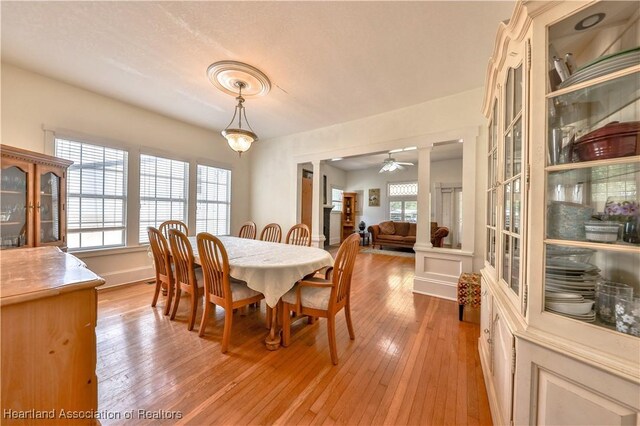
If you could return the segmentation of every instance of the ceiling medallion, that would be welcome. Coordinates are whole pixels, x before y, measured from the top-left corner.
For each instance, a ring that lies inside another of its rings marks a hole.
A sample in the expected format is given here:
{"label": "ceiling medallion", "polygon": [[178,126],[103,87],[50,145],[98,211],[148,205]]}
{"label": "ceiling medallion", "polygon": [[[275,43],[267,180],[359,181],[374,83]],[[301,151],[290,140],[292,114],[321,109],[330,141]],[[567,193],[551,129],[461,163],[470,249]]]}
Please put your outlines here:
{"label": "ceiling medallion", "polygon": [[[233,150],[241,154],[249,149],[252,143],[259,139],[247,121],[244,104],[245,100],[243,95],[248,97],[263,96],[269,92],[271,87],[268,77],[258,69],[250,65],[234,61],[221,61],[208,66],[207,73],[210,80],[217,88],[226,93],[235,96],[238,103],[235,108],[231,121],[221,133]],[[233,125],[237,117],[237,126]],[[243,119],[247,128],[243,128]]]}

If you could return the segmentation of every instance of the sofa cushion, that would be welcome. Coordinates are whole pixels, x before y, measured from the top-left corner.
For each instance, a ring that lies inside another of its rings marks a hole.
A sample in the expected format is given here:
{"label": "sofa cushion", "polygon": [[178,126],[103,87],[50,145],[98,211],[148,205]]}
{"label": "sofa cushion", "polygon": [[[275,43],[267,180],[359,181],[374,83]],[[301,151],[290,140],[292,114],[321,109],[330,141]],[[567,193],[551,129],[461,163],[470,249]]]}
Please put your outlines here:
{"label": "sofa cushion", "polygon": [[402,241],[408,243],[415,243],[416,241],[416,237],[414,236],[404,236],[406,237],[402,237]]}
{"label": "sofa cushion", "polygon": [[379,224],[380,230],[380,234],[383,235],[391,235],[395,234],[395,227],[393,222],[391,221],[384,221]]}
{"label": "sofa cushion", "polygon": [[409,223],[407,222],[392,222],[394,223],[395,231],[395,235],[406,236],[408,235],[409,227]]}
{"label": "sofa cushion", "polygon": [[417,224],[415,223],[410,223],[409,225],[409,229],[407,235],[407,236],[411,236],[415,237],[417,234]]}
{"label": "sofa cushion", "polygon": [[398,235],[380,235],[378,239],[380,241],[385,241],[402,242],[405,237]]}

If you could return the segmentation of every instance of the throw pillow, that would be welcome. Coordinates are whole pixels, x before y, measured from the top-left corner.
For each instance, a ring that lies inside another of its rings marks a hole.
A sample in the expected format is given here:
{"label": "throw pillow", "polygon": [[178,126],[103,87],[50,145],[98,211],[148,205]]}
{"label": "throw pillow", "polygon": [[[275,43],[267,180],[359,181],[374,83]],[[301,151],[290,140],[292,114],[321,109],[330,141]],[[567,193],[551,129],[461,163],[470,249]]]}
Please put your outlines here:
{"label": "throw pillow", "polygon": [[394,225],[392,221],[384,221],[386,222],[381,222],[379,225],[381,234],[391,235],[395,234],[395,229]]}

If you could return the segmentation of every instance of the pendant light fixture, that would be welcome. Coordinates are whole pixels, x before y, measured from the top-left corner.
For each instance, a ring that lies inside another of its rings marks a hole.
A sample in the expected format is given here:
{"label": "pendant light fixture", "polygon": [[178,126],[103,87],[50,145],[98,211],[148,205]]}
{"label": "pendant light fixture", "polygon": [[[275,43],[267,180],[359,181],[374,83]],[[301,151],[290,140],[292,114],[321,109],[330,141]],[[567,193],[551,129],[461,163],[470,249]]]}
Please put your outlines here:
{"label": "pendant light fixture", "polygon": [[266,75],[256,68],[244,63],[233,61],[220,61],[209,66],[207,73],[210,80],[216,87],[226,93],[236,97],[237,103],[231,121],[221,133],[231,148],[240,155],[248,150],[253,142],[257,141],[258,137],[249,124],[246,115],[244,104],[245,100],[244,96],[249,97],[266,95],[270,89],[270,82]]}

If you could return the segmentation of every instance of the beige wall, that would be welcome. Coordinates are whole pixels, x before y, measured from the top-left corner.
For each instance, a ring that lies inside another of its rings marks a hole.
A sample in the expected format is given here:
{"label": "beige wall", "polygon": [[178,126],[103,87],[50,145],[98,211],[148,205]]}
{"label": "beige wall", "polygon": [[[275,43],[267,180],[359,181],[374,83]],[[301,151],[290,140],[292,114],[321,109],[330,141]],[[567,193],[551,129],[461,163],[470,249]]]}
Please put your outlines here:
{"label": "beige wall", "polygon": [[[64,129],[96,141],[107,141],[128,146],[131,153],[146,152],[176,156],[180,158],[226,167],[232,169],[232,206],[231,233],[235,232],[242,222],[249,219],[250,187],[250,154],[240,158],[227,147],[223,138],[216,132],[183,122],[89,91],[3,63],[1,69],[1,143],[39,152],[46,152],[43,125],[55,129]],[[134,249],[118,254],[105,252],[79,255],[95,272],[104,276],[110,285],[150,276],[150,262],[145,249]]]}

